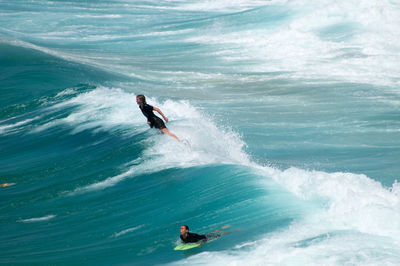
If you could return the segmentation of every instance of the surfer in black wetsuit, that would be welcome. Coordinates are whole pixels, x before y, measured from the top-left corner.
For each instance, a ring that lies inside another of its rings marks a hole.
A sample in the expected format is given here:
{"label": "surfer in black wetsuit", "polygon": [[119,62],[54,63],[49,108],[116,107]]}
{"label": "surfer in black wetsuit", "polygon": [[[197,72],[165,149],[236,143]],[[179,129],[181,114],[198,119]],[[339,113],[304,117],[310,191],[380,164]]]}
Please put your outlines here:
{"label": "surfer in black wetsuit", "polygon": [[202,242],[206,242],[207,240],[207,239],[206,235],[199,235],[194,233],[190,233],[189,231],[189,227],[186,225],[182,225],[180,228],[180,239],[185,243],[196,243],[201,241]]}
{"label": "surfer in black wetsuit", "polygon": [[146,103],[146,99],[144,95],[139,95],[136,97],[136,101],[145,117],[147,118],[147,122],[151,128],[155,127],[161,131],[161,133],[166,133],[170,136],[174,138],[178,141],[180,141],[178,137],[167,129],[163,121],[158,117],[154,114],[153,110],[158,112],[163,118],[166,122],[168,122],[168,118],[164,115],[160,109],[156,107],[154,107]]}
{"label": "surfer in black wetsuit", "polygon": [[182,225],[180,228],[180,238],[183,243],[198,243],[202,244],[208,241],[210,241],[218,238],[224,235],[232,233],[233,232],[222,232],[220,231],[230,227],[230,225],[226,225],[210,233],[206,233],[205,235],[201,235],[189,232],[189,227],[186,225]]}

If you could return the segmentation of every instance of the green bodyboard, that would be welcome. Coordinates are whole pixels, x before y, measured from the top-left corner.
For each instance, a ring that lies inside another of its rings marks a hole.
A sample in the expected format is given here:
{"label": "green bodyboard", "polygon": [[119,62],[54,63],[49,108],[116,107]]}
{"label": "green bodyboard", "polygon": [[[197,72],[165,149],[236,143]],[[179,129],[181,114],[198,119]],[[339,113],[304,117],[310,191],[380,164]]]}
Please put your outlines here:
{"label": "green bodyboard", "polygon": [[175,247],[174,250],[185,250],[197,247],[201,246],[200,245],[200,243],[188,243],[186,244],[181,244]]}

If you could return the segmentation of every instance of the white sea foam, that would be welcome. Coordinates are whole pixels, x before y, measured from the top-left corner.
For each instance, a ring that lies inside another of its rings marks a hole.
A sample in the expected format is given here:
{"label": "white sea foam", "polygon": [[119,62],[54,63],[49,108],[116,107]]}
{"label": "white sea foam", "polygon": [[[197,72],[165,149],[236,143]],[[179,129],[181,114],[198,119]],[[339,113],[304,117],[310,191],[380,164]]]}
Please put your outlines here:
{"label": "white sea foam", "polygon": [[217,1],[208,0],[204,1],[186,1],[177,6],[176,9],[179,9],[189,11],[197,11],[230,12],[234,11],[237,12],[257,7],[267,5],[272,3],[274,1],[254,0],[249,0],[245,1],[241,0],[223,0]]}
{"label": "white sea foam", "polygon": [[[102,12],[107,9],[88,9],[70,6],[82,11],[73,15],[82,18],[116,18],[127,23],[132,28],[146,22],[150,16],[144,12],[142,20],[132,20],[126,16],[125,9],[161,10],[165,9],[204,12],[204,18],[208,17],[206,12],[210,12],[213,24],[195,27],[175,28],[181,24],[167,23],[165,28],[153,28],[148,31],[143,29],[133,32],[108,20],[114,31],[103,30],[90,20],[82,25],[67,24],[56,27],[40,24],[33,24],[33,32],[26,30],[26,20],[1,29],[13,36],[34,36],[39,39],[58,38],[58,42],[75,41],[106,41],[115,40],[117,46],[121,40],[145,36],[154,36],[175,35],[173,43],[192,42],[208,46],[208,52],[222,60],[229,61],[239,70],[260,72],[289,71],[288,77],[304,79],[323,79],[384,85],[398,85],[400,81],[398,75],[400,68],[400,48],[399,44],[400,28],[400,6],[392,1],[334,1],[324,0],[310,3],[303,0],[284,0],[268,1],[254,0],[244,1],[238,0],[230,1],[169,1],[162,3],[143,5],[127,3],[117,3],[103,8],[111,8],[110,13]],[[100,56],[96,52],[50,48],[23,41],[8,41],[13,44],[38,50],[67,60],[87,64],[127,75],[150,78],[152,74],[144,71],[140,75],[135,64],[135,56],[127,54],[107,54],[103,51]],[[277,10],[282,9],[283,20],[277,24],[269,18],[270,13],[265,12],[265,20],[257,16],[263,16],[263,12],[255,14],[257,21],[243,19],[243,27],[237,27],[230,16],[214,18],[212,12],[221,12],[228,15],[253,8],[272,5]],[[66,12],[58,16],[68,18],[71,14]],[[252,64],[243,64],[248,59]],[[195,56],[204,57],[204,53]]]}
{"label": "white sea foam", "polygon": [[38,116],[33,118],[17,122],[13,124],[9,124],[3,125],[0,126],[0,135],[3,134],[16,133],[20,130],[21,126],[24,126],[32,122],[33,121],[37,120],[41,117]]}
{"label": "white sea foam", "polygon": [[75,97],[50,107],[48,111],[58,110],[73,106],[77,108],[67,117],[60,119],[53,120],[45,124],[39,126],[32,130],[35,132],[40,132],[56,126],[68,124],[72,126],[72,135],[87,130],[93,130],[94,132],[123,129],[133,129],[138,124],[143,122],[143,118],[139,116],[139,112],[136,103],[135,95],[123,92],[121,89],[113,89],[102,87],[95,89],[97,90],[79,94]]}
{"label": "white sea foam", "polygon": [[[235,249],[228,252],[204,252],[185,260],[172,263],[178,265],[283,265],[398,265],[400,260],[398,255],[399,250],[394,243],[387,239],[365,234],[360,234],[352,232],[335,232],[336,234],[324,233],[318,236],[316,231],[310,232],[304,232],[305,227],[301,227],[283,232],[272,234],[265,239],[258,241],[240,249]],[[310,234],[314,237],[307,238]]]}
{"label": "white sea foam", "polygon": [[[159,102],[148,96],[147,103],[159,107],[168,118],[170,122],[166,124],[170,130],[180,138],[189,142],[189,145],[185,145],[166,135],[154,134],[147,140],[148,146],[144,151],[140,164],[135,164],[116,176],[109,177],[104,180],[82,187],[77,188],[72,194],[98,190],[113,186],[126,179],[131,178],[150,171],[154,172],[175,167],[187,167],[211,164],[249,164],[249,158],[243,150],[244,143],[237,134],[230,130],[225,130],[221,127],[217,127],[210,117],[202,113],[185,101],[178,102],[170,100],[163,102]],[[100,130],[113,131],[122,127],[128,132],[142,132],[148,129],[145,118],[140,111],[135,101],[136,96],[120,89],[113,89],[100,87],[90,92],[80,94],[71,99],[51,107],[51,109],[58,109],[73,106],[78,107],[68,117],[50,122],[37,128],[36,132],[60,125],[67,125],[71,126],[73,134],[85,130],[96,132]],[[159,133],[155,130],[150,132]]]}
{"label": "white sea foam", "polygon": [[[272,179],[302,200],[319,202],[314,213],[295,222],[284,231],[271,233],[254,243],[243,243],[234,250],[227,252],[208,252],[193,256],[178,264],[255,265],[400,265],[399,253],[400,220],[399,213],[400,186],[397,182],[389,190],[366,176],[347,173],[329,173],[291,168],[284,171],[251,163],[243,150],[243,143],[238,135],[220,126],[187,102],[168,101],[160,102],[150,98],[149,102],[161,108],[172,122],[166,126],[181,138],[189,140],[191,149],[177,143],[167,136],[155,135],[148,139],[148,148],[144,151],[143,160],[140,164],[129,167],[120,174],[76,190],[82,192],[103,189],[147,171],[157,171],[169,168],[218,163],[246,164],[263,170],[266,178]],[[342,81],[365,82],[372,84],[398,85],[399,61],[399,6],[389,1],[320,1],[304,9],[304,0],[274,1],[285,3],[298,13],[292,19],[285,22],[276,29],[257,28],[229,31],[224,23],[217,22],[202,32],[201,37],[190,35],[185,41],[227,48],[214,54],[229,62],[252,60],[259,62],[250,66],[245,64],[234,66],[245,70],[268,71],[291,71],[291,78],[318,78],[325,77]],[[134,95],[118,89],[99,88],[91,92],[80,94],[74,98],[53,107],[58,109],[73,105],[77,107],[67,118],[56,120],[35,129],[40,131],[59,125],[70,125],[73,133],[89,130],[113,131],[121,127],[134,131],[146,128],[145,119],[134,103]],[[69,60],[110,68],[109,61],[120,62],[122,58],[100,57],[52,49],[18,41],[17,45],[35,49]],[[189,10],[225,11],[238,6],[236,10],[247,8],[246,3],[260,3],[263,1],[192,1],[184,4],[179,8]],[[79,32],[74,38],[82,37],[93,40],[120,37],[104,34],[96,36]],[[349,28],[342,34],[323,34],[341,24]],[[20,220],[24,222],[38,222],[53,219],[55,215]],[[116,234],[130,233],[134,228],[128,228]],[[23,34],[16,30],[10,32],[14,37]],[[123,73],[133,72],[127,66]],[[181,74],[173,71],[170,76]],[[153,33],[162,36],[162,32]],[[146,163],[150,157],[152,163]]]}
{"label": "white sea foam", "polygon": [[307,171],[295,168],[289,169],[272,175],[273,179],[300,198],[307,200],[317,199],[324,201],[324,206],[323,211],[315,224],[328,224],[336,229],[347,229],[368,234],[372,234],[392,238],[400,242],[400,196],[398,192],[398,185],[396,182],[391,189],[384,188],[380,183],[371,179],[364,175],[360,175],[349,173],[328,173],[316,171]]}
{"label": "white sea foam", "polygon": [[84,15],[75,15],[75,17],[80,18],[109,18],[111,19],[120,18],[123,16],[119,14],[111,14],[95,15],[86,14]]}
{"label": "white sea foam", "polygon": [[79,187],[72,192],[69,193],[69,195],[74,195],[92,191],[100,190],[113,186],[129,177],[134,177],[134,176],[142,173],[143,172],[138,169],[136,169],[133,167],[131,168],[125,172],[120,174],[119,175],[110,177],[102,181],[91,184],[83,187]]}
{"label": "white sea foam", "polygon": [[293,168],[283,171],[276,169],[253,165],[264,173],[266,178],[272,178],[279,184],[302,200],[314,202],[315,208],[304,217],[293,222],[288,228],[265,235],[257,241],[249,242],[238,245],[228,252],[204,252],[189,259],[177,262],[178,265],[186,264],[225,265],[339,265],[347,264],[356,265],[396,265],[400,263],[400,186],[396,181],[391,188],[384,188],[380,183],[362,175],[347,173],[330,173]]}
{"label": "white sea foam", "polygon": [[396,85],[399,81],[398,74],[400,70],[400,47],[399,42],[400,26],[399,6],[393,5],[386,1],[365,1],[361,3],[357,1],[343,1],[339,2],[323,1],[305,6],[303,1],[287,1],[281,6],[295,15],[280,25],[270,28],[261,26],[248,29],[230,31],[227,26],[217,22],[201,35],[188,37],[186,42],[194,42],[212,46],[220,45],[226,49],[218,49],[219,57],[230,62],[251,60],[257,64],[241,66],[246,70],[257,71],[291,71],[290,77],[311,79],[323,77],[335,80],[383,85]]}
{"label": "white sea foam", "polygon": [[[118,184],[128,178],[133,178],[143,173],[154,172],[174,167],[186,167],[211,164],[226,164],[245,165],[260,170],[264,178],[272,179],[278,184],[292,193],[302,200],[316,203],[315,210],[282,231],[266,235],[254,243],[243,243],[234,250],[227,252],[202,253],[190,258],[190,263],[208,264],[211,257],[214,264],[225,262],[235,265],[245,263],[252,265],[269,264],[302,265],[306,264],[315,265],[320,264],[339,265],[349,261],[355,264],[373,264],[383,257],[386,264],[400,262],[398,256],[392,255],[400,252],[397,247],[400,242],[400,187],[397,182],[389,189],[364,175],[348,173],[330,173],[292,168],[283,171],[275,168],[260,166],[250,161],[243,149],[244,144],[238,135],[215,124],[212,119],[187,102],[169,100],[164,102],[148,97],[149,104],[159,107],[170,120],[167,125],[171,131],[181,138],[189,140],[190,148],[165,135],[153,134],[147,139],[147,147],[143,152],[140,160],[136,160],[120,174],[86,186],[77,188],[71,195],[104,189]],[[93,130],[113,130],[120,125],[112,120],[116,117],[123,116],[120,122],[132,126],[132,131],[136,127],[148,129],[145,120],[134,102],[135,95],[122,90],[100,87],[90,92],[84,93],[51,108],[57,109],[72,105],[78,106],[70,116],[57,122],[69,125],[73,128],[81,127]],[[135,227],[116,233],[120,235],[131,232]],[[187,263],[181,260],[178,264]]]}
{"label": "white sea foam", "polygon": [[61,97],[68,95],[72,95],[77,94],[77,90],[76,92],[74,89],[69,88],[69,89],[64,90],[60,92],[55,96],[56,98]]}
{"label": "white sea foam", "polygon": [[48,215],[46,216],[34,218],[24,219],[20,220],[20,222],[26,223],[41,222],[50,220],[56,217],[56,215]]}
{"label": "white sea foam", "polygon": [[131,232],[135,231],[143,227],[144,227],[144,225],[140,225],[138,226],[126,229],[114,234],[113,237],[118,237],[122,235],[124,235]]}
{"label": "white sea foam", "polygon": [[[212,164],[226,164],[245,165],[260,169],[267,179],[272,179],[302,200],[320,202],[320,208],[315,210],[314,214],[295,223],[286,231],[267,236],[250,252],[244,247],[237,250],[238,254],[232,257],[224,253],[217,253],[213,255],[218,259],[242,263],[242,256],[257,265],[260,261],[289,263],[294,257],[299,256],[306,260],[314,252],[319,252],[325,247],[334,247],[335,243],[347,238],[355,242],[361,241],[359,250],[368,249],[380,241],[389,248],[390,243],[399,241],[400,229],[400,202],[399,187],[396,183],[391,190],[385,188],[379,183],[365,176],[348,173],[329,173],[291,168],[284,171],[269,167],[263,167],[251,162],[243,150],[244,144],[238,135],[215,124],[213,120],[185,101],[170,101],[160,102],[148,96],[148,103],[159,107],[170,120],[167,127],[180,138],[188,140],[190,147],[179,143],[169,136],[154,133],[146,140],[147,144],[139,161],[137,160],[119,174],[89,185],[76,188],[70,195],[102,190],[116,185],[125,180],[145,173],[154,172],[176,167],[187,167]],[[88,128],[92,130],[112,130],[121,126],[112,120],[116,117],[124,117],[120,122],[130,126],[134,132],[135,127],[147,130],[147,125],[134,100],[136,95],[121,90],[101,87],[90,92],[81,94],[53,108],[61,108],[73,104],[79,107],[68,117],[59,121],[75,128]],[[333,264],[339,264],[341,258],[352,257],[353,252],[343,257],[337,256]],[[334,234],[340,231],[348,231],[352,234]],[[368,254],[369,262],[374,260],[373,254]],[[312,261],[328,262],[314,257]],[[199,263],[204,263],[204,258],[199,256]],[[283,247],[289,247],[290,252],[286,253]],[[308,243],[307,239],[315,239],[319,240]],[[339,252],[346,252],[346,246]],[[306,248],[301,245],[307,241]],[[266,254],[263,250],[268,250],[268,259]]]}

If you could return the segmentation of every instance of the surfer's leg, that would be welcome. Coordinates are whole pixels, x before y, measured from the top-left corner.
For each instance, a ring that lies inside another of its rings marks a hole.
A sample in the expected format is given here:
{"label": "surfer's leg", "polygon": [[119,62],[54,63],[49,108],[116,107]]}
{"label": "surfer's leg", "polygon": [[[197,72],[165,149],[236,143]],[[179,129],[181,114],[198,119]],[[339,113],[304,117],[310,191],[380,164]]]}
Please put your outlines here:
{"label": "surfer's leg", "polygon": [[229,226],[231,225],[226,225],[210,233],[206,234],[207,239],[215,239],[223,236],[226,235],[230,234],[234,232],[239,231],[238,229],[233,231],[221,231],[231,227]]}
{"label": "surfer's leg", "polygon": [[166,133],[170,136],[174,138],[178,141],[180,141],[178,137],[174,134],[170,132],[167,128],[162,128],[164,129],[160,129],[162,133]]}
{"label": "surfer's leg", "polygon": [[226,229],[230,227],[230,225],[227,225],[223,226],[220,228],[214,231],[214,232],[218,232],[222,230]]}

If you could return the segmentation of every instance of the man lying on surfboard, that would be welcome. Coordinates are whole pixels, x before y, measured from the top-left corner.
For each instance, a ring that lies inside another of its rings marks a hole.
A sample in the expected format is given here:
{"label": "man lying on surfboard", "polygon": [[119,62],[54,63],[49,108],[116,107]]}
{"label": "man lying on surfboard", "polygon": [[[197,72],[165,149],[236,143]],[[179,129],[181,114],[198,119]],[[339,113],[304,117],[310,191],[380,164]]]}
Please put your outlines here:
{"label": "man lying on surfboard", "polygon": [[205,234],[206,235],[201,235],[194,233],[190,233],[189,231],[189,227],[186,225],[182,225],[180,228],[180,238],[183,243],[196,243],[201,242],[199,243],[204,243],[208,240],[215,239],[225,234],[230,233],[228,232],[222,233],[220,231],[229,227],[229,225],[224,226],[219,229],[215,230],[214,232]]}
{"label": "man lying on surfboard", "polygon": [[207,241],[207,239],[205,235],[201,235],[194,233],[190,233],[189,231],[189,227],[186,225],[182,225],[180,228],[180,238],[182,242],[187,243],[196,243],[200,241]]}

